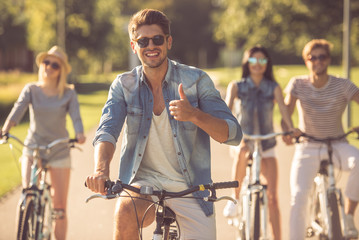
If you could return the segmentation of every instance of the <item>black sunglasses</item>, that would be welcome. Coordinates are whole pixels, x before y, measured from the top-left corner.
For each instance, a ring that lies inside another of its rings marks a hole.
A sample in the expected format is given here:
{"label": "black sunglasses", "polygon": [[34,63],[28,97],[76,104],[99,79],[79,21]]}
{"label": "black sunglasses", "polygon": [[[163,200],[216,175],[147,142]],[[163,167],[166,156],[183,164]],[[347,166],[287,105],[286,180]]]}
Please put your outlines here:
{"label": "black sunglasses", "polygon": [[41,63],[45,64],[45,66],[46,66],[50,65],[52,69],[56,70],[60,69],[60,65],[59,64],[55,62],[50,62],[49,60],[45,60]]}
{"label": "black sunglasses", "polygon": [[149,41],[152,40],[154,45],[159,46],[163,45],[164,41],[164,36],[162,35],[155,35],[154,37],[150,38],[146,37],[140,38],[136,40],[132,40],[134,41],[138,44],[140,48],[144,48],[148,46],[149,45]]}
{"label": "black sunglasses", "polygon": [[323,61],[327,59],[328,57],[328,56],[324,54],[320,54],[319,56],[311,55],[308,56],[308,60],[312,62],[317,61],[315,60]]}

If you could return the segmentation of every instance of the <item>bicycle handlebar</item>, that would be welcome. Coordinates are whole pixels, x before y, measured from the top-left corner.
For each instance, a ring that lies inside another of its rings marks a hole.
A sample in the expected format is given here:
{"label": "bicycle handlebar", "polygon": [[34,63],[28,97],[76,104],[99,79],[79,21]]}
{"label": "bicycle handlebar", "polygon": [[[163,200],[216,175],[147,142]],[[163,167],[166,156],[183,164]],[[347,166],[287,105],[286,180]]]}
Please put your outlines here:
{"label": "bicycle handlebar", "polygon": [[105,188],[108,190],[106,195],[97,194],[93,195],[86,199],[86,203],[87,202],[94,198],[99,198],[110,199],[118,197],[119,195],[124,189],[132,191],[139,194],[145,195],[156,196],[160,198],[178,198],[193,193],[197,191],[212,190],[212,195],[206,199],[209,201],[218,201],[223,199],[227,199],[232,200],[232,199],[228,197],[224,197],[218,198],[215,195],[214,190],[219,189],[231,188],[235,188],[239,186],[238,181],[223,182],[213,183],[201,185],[194,186],[185,190],[178,192],[168,192],[164,190],[155,190],[150,186],[141,186],[140,188],[136,187],[123,183],[119,179],[115,182],[109,180],[105,182]]}
{"label": "bicycle handlebar", "polygon": [[[344,138],[352,133],[357,132],[352,129],[345,133],[336,137],[320,138],[315,137],[307,134],[306,133],[302,133],[299,137],[296,138],[296,143],[299,143],[299,139],[300,137],[304,137],[312,140],[318,142],[329,142],[343,139]],[[357,139],[359,139],[359,134],[357,131],[358,137],[357,135]]]}
{"label": "bicycle handlebar", "polygon": [[[0,144],[5,144],[7,143],[9,138],[11,138],[13,139],[23,146],[28,148],[32,150],[37,150],[35,149],[42,150],[46,150],[50,149],[55,146],[61,143],[68,143],[72,144],[78,142],[78,141],[75,137],[74,139],[64,138],[57,139],[53,141],[47,145],[38,145],[34,144],[28,145],[26,144],[21,140],[17,137],[9,133],[8,133],[4,135],[2,139],[0,139]],[[72,147],[76,147],[73,145],[69,146]]]}
{"label": "bicycle handlebar", "polygon": [[254,135],[248,134],[247,134],[243,132],[243,138],[249,140],[264,140],[268,139],[273,138],[280,135],[289,135],[293,133],[293,131],[288,131],[290,132],[283,132],[271,133],[264,135],[260,135],[252,134]]}

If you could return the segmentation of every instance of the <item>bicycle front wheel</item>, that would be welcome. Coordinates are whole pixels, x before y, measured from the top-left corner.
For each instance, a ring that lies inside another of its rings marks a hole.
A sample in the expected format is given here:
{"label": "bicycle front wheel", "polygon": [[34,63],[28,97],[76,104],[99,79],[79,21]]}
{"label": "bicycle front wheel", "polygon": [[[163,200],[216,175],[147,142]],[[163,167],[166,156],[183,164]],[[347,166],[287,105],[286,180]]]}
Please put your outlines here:
{"label": "bicycle front wheel", "polygon": [[254,218],[253,219],[252,239],[255,240],[259,240],[260,238],[261,233],[260,230],[260,217],[261,199],[260,192],[257,192],[253,194],[253,198],[252,199],[254,204],[253,205],[253,214]]}
{"label": "bicycle front wheel", "polygon": [[37,226],[36,217],[35,206],[35,202],[33,198],[29,196],[26,200],[24,209],[19,220],[20,226],[19,224],[18,240],[36,240],[37,231],[36,230]]}
{"label": "bicycle front wheel", "polygon": [[328,235],[332,237],[332,238],[329,239],[338,240],[339,240],[343,238],[342,234],[340,217],[339,213],[337,195],[333,192],[332,192],[328,194],[329,212],[330,224],[329,231]]}
{"label": "bicycle front wheel", "polygon": [[51,202],[51,198],[49,190],[50,190],[50,186],[47,186],[46,191],[43,192],[43,196],[42,197],[40,215],[41,213],[41,220],[39,224],[39,238],[42,240],[51,240],[52,226],[53,215],[52,217],[53,211]]}

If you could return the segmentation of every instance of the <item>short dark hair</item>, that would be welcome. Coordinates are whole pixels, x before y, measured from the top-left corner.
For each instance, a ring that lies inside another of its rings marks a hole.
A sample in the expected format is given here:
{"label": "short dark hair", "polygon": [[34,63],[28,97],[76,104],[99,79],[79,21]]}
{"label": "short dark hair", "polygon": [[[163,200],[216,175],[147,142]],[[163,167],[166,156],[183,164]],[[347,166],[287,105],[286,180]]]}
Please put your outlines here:
{"label": "short dark hair", "polygon": [[249,64],[248,60],[254,53],[258,52],[262,52],[268,60],[265,73],[264,72],[264,77],[269,80],[274,81],[276,81],[275,80],[273,72],[273,66],[272,61],[269,54],[265,48],[260,45],[256,45],[245,52],[242,61],[242,78],[245,78],[249,76],[250,74],[249,68]]}
{"label": "short dark hair", "polygon": [[145,9],[136,13],[132,16],[128,25],[128,29],[129,35],[131,40],[134,40],[137,36],[137,29],[144,25],[150,25],[154,24],[159,25],[165,35],[170,35],[170,22],[166,15],[162,12],[158,10],[150,9]]}

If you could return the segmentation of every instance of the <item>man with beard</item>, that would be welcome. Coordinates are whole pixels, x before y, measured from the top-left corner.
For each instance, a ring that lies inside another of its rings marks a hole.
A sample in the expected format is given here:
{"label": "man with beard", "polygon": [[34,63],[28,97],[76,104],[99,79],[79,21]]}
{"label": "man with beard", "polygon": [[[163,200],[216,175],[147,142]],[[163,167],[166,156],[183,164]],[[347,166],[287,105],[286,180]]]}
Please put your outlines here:
{"label": "man with beard", "polygon": [[[105,193],[104,183],[109,177],[109,166],[115,150],[116,143],[123,126],[126,120],[121,153],[119,178],[125,183],[137,186],[151,186],[158,190],[179,191],[198,184],[206,184],[211,182],[210,160],[210,137],[219,142],[238,146],[242,137],[240,125],[222,99],[208,75],[199,69],[180,64],[167,58],[167,52],[171,49],[172,43],[169,20],[163,13],[157,10],[146,9],[140,11],[132,16],[128,27],[132,49],[141,61],[141,65],[129,72],[120,74],[111,85],[108,99],[103,110],[101,121],[94,140],[95,152],[95,169],[93,174],[87,177],[86,182],[88,187],[94,192]],[[199,200],[187,198],[165,200],[167,204],[176,214],[181,231],[181,236],[187,239],[216,239],[215,218],[213,212],[213,204]],[[138,233],[135,209],[131,199],[125,197],[118,200],[115,216],[114,239],[138,239]],[[137,214],[141,220],[150,203],[142,200],[133,199],[136,205]],[[145,226],[153,222],[155,211],[153,207],[146,216]],[[205,196],[206,192],[193,194],[198,197]],[[130,192],[132,197],[138,197],[136,193]]]}

